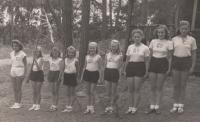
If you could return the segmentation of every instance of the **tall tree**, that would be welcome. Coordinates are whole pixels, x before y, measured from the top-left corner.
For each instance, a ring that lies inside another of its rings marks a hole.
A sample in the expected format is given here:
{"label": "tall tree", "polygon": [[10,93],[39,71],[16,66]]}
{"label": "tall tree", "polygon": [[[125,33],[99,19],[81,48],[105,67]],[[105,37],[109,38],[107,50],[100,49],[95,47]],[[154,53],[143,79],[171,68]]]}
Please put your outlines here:
{"label": "tall tree", "polygon": [[112,4],[112,0],[109,0],[109,18],[110,26],[110,30],[112,30],[113,21],[112,18],[113,18],[112,15],[113,17]]}
{"label": "tall tree", "polygon": [[72,13],[73,15],[72,10],[72,5],[73,7],[72,2],[72,0],[64,0],[63,3],[64,3],[63,6],[64,4],[63,9],[63,16],[62,14],[63,18],[63,25],[64,29],[63,27],[64,35],[64,41],[66,46],[72,45],[73,41],[72,36]]}
{"label": "tall tree", "polygon": [[101,38],[104,40],[106,38],[107,28],[107,0],[102,0],[103,7],[102,8],[102,20],[103,18],[102,26],[102,30],[101,35],[102,33]]}
{"label": "tall tree", "polygon": [[[81,69],[83,68],[85,61],[85,56],[87,53],[88,44],[89,38],[89,28],[90,12],[90,0],[82,0],[82,18],[81,37],[80,45],[79,56],[79,63],[80,63],[79,67],[80,65],[79,69]],[[82,70],[78,70],[80,71]]]}
{"label": "tall tree", "polygon": [[122,0],[118,0],[118,5],[116,18],[115,23],[115,27],[118,28],[119,28],[119,22],[120,12],[122,8],[121,9]]}

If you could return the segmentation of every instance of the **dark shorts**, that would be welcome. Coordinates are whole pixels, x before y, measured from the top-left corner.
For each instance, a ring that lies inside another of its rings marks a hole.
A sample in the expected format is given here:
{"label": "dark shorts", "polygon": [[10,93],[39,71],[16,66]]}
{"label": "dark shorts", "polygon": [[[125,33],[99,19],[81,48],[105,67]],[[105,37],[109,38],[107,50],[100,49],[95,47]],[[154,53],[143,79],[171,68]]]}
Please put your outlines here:
{"label": "dark shorts", "polygon": [[173,56],[172,63],[172,67],[174,70],[181,71],[189,71],[189,70],[191,66],[191,57],[179,57]]}
{"label": "dark shorts", "polygon": [[77,86],[77,74],[76,73],[70,74],[64,73],[64,79],[63,84],[67,86],[72,86],[73,87]]}
{"label": "dark shorts", "polygon": [[51,82],[57,82],[59,77],[60,71],[49,71],[48,76],[48,81]]}
{"label": "dark shorts", "polygon": [[104,72],[104,80],[106,80],[106,81],[115,83],[118,82],[119,78],[119,73],[118,69],[116,69],[106,68]]}
{"label": "dark shorts", "polygon": [[134,76],[139,77],[143,77],[145,74],[146,70],[145,63],[143,62],[129,62],[126,68],[126,77],[136,77]]}
{"label": "dark shorts", "polygon": [[87,82],[93,83],[97,83],[99,79],[99,71],[91,71],[85,70],[83,76],[83,80]]}
{"label": "dark shorts", "polygon": [[44,72],[41,70],[37,71],[31,71],[30,78],[31,81],[38,82],[43,82],[44,80]]}
{"label": "dark shorts", "polygon": [[167,72],[169,64],[167,58],[158,58],[152,57],[150,63],[149,72],[158,73],[163,73],[163,74]]}

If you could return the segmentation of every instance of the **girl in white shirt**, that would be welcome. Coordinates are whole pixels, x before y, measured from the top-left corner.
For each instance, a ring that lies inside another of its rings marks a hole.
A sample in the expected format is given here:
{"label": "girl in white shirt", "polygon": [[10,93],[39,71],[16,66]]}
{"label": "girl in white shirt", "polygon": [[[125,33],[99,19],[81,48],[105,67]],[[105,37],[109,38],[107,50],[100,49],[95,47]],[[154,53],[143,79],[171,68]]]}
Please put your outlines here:
{"label": "girl in white shirt", "polygon": [[44,59],[43,61],[42,51],[41,47],[37,47],[37,50],[33,52],[34,63],[33,66],[30,76],[31,84],[32,82],[33,94],[33,103],[32,107],[29,108],[29,111],[33,110],[38,111],[36,110],[40,110],[41,94],[41,90],[44,79],[44,74],[43,69]]}
{"label": "girl in white shirt", "polygon": [[155,113],[159,114],[160,113],[159,108],[163,88],[165,79],[166,79],[166,75],[170,73],[171,69],[171,63],[173,46],[172,42],[167,39],[169,39],[169,35],[167,26],[165,25],[159,25],[155,30],[155,39],[154,39],[151,41],[149,46],[150,50],[150,61],[149,74],[151,90],[151,95],[150,102],[151,102],[149,111],[147,111],[147,114]]}
{"label": "girl in white shirt", "polygon": [[95,95],[95,91],[97,83],[99,79],[99,76],[101,80],[101,73],[102,75],[100,68],[101,70],[101,64],[102,60],[100,55],[98,53],[98,46],[96,42],[90,42],[88,46],[88,55],[86,55],[84,68],[83,69],[84,73],[83,74],[83,80],[86,81],[87,85],[88,102],[88,105],[86,111],[84,113],[92,113],[96,112],[94,111]]}
{"label": "girl in white shirt", "polygon": [[134,114],[137,112],[137,108],[140,100],[140,90],[145,78],[148,76],[148,70],[149,56],[150,52],[148,47],[141,42],[144,37],[144,35],[143,31],[139,29],[134,29],[136,30],[133,30],[131,35],[133,36],[131,38],[134,42],[134,44],[129,45],[126,55],[127,56],[125,66],[129,92],[130,95],[129,100],[129,107],[126,113],[129,114]]}
{"label": "girl in white shirt", "polygon": [[73,110],[72,105],[75,98],[75,88],[77,85],[77,81],[78,65],[78,59],[76,57],[76,50],[73,46],[69,46],[67,49],[67,57],[65,59],[65,63],[64,61],[62,65],[64,72],[64,79],[63,83],[66,87],[67,85],[67,93],[68,97],[67,95],[68,101],[66,106],[65,106],[66,108],[61,112],[71,112]]}
{"label": "girl in white shirt", "polygon": [[189,75],[189,74],[193,74],[196,63],[196,51],[197,47],[195,38],[189,35],[190,27],[190,25],[188,21],[181,20],[179,24],[179,31],[178,35],[173,38],[172,40],[174,48],[172,65],[173,69],[173,74],[174,92],[174,101],[173,108],[170,110],[173,114],[174,112],[183,113],[184,111],[184,102],[186,89],[186,85]]}
{"label": "girl in white shirt", "polygon": [[105,61],[104,79],[106,81],[106,85],[110,104],[109,106],[105,108],[105,112],[108,113],[106,112],[112,113],[114,109],[113,106],[116,103],[114,103],[117,96],[117,88],[120,75],[120,73],[119,71],[122,65],[122,57],[123,57],[120,51],[120,42],[117,40],[112,40],[111,43],[110,47],[110,51],[106,54]]}
{"label": "girl in white shirt", "polygon": [[52,94],[52,105],[50,107],[50,111],[54,111],[57,110],[58,101],[59,91],[60,82],[59,78],[61,67],[60,69],[61,61],[62,61],[61,54],[58,48],[57,47],[53,47],[51,52],[50,54],[49,65],[50,69],[48,74],[48,78],[47,78],[50,84],[50,86]]}
{"label": "girl in white shirt", "polygon": [[12,46],[13,50],[10,54],[11,60],[11,72],[10,72],[12,83],[14,93],[15,103],[9,108],[16,109],[21,108],[21,104],[22,90],[22,84],[27,71],[27,62],[26,55],[23,51],[23,44],[18,40],[12,40]]}

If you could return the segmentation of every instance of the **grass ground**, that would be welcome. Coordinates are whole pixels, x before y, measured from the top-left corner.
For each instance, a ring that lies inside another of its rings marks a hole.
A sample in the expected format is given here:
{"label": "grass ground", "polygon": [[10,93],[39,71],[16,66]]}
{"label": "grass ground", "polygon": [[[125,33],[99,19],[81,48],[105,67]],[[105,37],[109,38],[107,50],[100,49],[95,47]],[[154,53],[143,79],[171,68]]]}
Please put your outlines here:
{"label": "grass ground", "polygon": [[170,77],[166,82],[164,89],[163,100],[161,109],[163,114],[159,115],[145,115],[144,112],[149,104],[148,99],[149,93],[148,80],[146,81],[142,90],[142,97],[140,107],[138,114],[133,116],[124,114],[127,108],[127,91],[125,90],[125,86],[126,82],[123,80],[120,81],[119,89],[120,93],[120,98],[118,102],[120,109],[119,113],[120,117],[119,119],[113,115],[101,115],[102,112],[105,105],[105,100],[102,95],[105,90],[103,86],[99,86],[97,89],[96,112],[96,114],[92,115],[82,115],[86,105],[86,97],[80,97],[79,100],[82,107],[79,107],[78,104],[75,104],[75,111],[72,113],[66,114],[68,113],[61,113],[61,111],[64,107],[66,98],[65,91],[65,87],[61,85],[60,94],[59,110],[56,112],[49,112],[48,108],[51,102],[51,95],[49,91],[48,85],[45,81],[42,89],[42,99],[41,110],[36,112],[34,111],[28,111],[28,109],[31,105],[32,101],[32,93],[31,84],[23,83],[23,108],[18,110],[12,110],[8,108],[13,102],[13,94],[9,77],[9,66],[1,66],[0,69],[0,122],[91,122],[89,121],[96,122],[155,122],[200,122],[200,96],[199,98],[200,90],[199,88],[200,84],[200,79],[196,77],[191,77],[188,83],[187,92],[187,97],[186,102],[185,113],[182,115],[174,115],[169,113],[169,109],[170,109],[173,101],[171,97],[172,95],[172,83]]}

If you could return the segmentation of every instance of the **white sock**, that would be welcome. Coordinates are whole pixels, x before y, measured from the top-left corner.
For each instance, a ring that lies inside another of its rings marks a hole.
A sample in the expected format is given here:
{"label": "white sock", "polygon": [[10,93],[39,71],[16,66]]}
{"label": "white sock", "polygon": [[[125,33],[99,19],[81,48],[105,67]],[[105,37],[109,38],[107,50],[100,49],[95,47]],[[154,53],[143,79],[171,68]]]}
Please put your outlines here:
{"label": "white sock", "polygon": [[150,105],[150,109],[155,109],[155,105]]}
{"label": "white sock", "polygon": [[155,109],[159,109],[159,105],[155,105]]}

